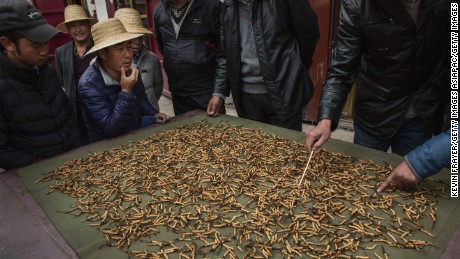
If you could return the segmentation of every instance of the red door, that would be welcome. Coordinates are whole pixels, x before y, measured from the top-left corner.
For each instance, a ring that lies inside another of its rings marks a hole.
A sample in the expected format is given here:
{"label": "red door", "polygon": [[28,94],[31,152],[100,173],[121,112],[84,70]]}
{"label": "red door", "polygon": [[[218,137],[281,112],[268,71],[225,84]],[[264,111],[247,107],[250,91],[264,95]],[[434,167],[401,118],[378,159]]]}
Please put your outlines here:
{"label": "red door", "polygon": [[340,0],[309,0],[310,4],[317,15],[320,32],[320,36],[313,58],[313,63],[310,69],[310,74],[313,82],[314,90],[314,94],[307,106],[305,110],[305,115],[303,118],[310,122],[316,122],[318,114],[323,81],[326,79],[327,74],[329,59],[335,40],[335,31],[338,15],[338,8],[340,4]]}

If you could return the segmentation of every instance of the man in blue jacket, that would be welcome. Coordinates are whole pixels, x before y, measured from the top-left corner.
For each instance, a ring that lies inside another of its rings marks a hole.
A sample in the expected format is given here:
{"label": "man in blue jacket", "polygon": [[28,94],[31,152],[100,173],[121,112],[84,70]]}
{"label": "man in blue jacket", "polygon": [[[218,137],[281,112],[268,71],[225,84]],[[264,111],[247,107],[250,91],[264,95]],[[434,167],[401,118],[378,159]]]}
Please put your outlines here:
{"label": "man in blue jacket", "polygon": [[128,33],[119,19],[113,18],[95,24],[92,28],[92,33],[95,44],[88,54],[96,52],[98,56],[95,62],[89,66],[81,78],[78,87],[79,94],[84,111],[84,115],[89,136],[90,142],[97,141],[118,136],[133,130],[156,123],[163,123],[168,119],[166,115],[157,111],[149,102],[146,96],[144,87],[142,83],[138,69],[131,67],[133,55],[131,43],[131,39],[142,36],[142,34]]}
{"label": "man in blue jacket", "polygon": [[439,172],[442,168],[450,166],[450,151],[451,129],[446,131],[429,140],[422,145],[408,153],[404,158],[406,159],[396,167],[391,174],[379,187],[377,191],[379,193],[383,191],[393,182],[395,182],[397,186],[407,189],[413,186],[419,181]]}

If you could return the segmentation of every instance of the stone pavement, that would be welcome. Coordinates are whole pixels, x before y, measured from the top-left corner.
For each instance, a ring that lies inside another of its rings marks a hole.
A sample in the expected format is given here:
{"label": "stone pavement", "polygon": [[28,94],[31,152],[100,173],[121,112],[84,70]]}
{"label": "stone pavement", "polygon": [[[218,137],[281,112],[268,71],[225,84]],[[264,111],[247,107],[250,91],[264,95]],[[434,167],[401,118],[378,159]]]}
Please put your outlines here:
{"label": "stone pavement", "polygon": [[[339,139],[348,142],[353,142],[354,133],[351,129],[352,127],[347,126],[342,129],[340,128],[333,132],[331,137],[335,139]],[[163,94],[159,101],[160,111],[164,113],[169,116],[174,116],[173,107],[171,99]],[[231,98],[227,98],[225,103],[226,107],[226,114],[232,116],[237,116],[237,114]],[[302,128],[304,133],[315,127],[311,124],[303,123]],[[350,129],[344,129],[349,127]]]}

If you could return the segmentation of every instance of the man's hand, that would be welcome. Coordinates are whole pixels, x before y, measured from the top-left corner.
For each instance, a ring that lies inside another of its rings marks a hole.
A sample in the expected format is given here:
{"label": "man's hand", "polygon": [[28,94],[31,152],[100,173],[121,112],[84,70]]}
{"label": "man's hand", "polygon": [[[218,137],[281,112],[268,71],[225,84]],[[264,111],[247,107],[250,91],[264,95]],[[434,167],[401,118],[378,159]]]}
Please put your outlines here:
{"label": "man's hand", "polygon": [[120,83],[122,90],[122,91],[130,93],[135,85],[138,79],[138,76],[139,72],[137,68],[132,67],[130,68],[131,70],[130,71],[126,71],[122,66],[121,69],[121,76]]}
{"label": "man's hand", "polygon": [[306,134],[306,146],[309,151],[315,150],[319,148],[330,138],[331,134],[331,127],[332,121],[328,119],[322,119],[318,124],[318,125],[307,133]]}
{"label": "man's hand", "polygon": [[155,123],[159,124],[163,124],[168,121],[169,121],[170,118],[165,114],[163,113],[157,113],[154,117],[158,118],[157,119],[157,122]]}
{"label": "man's hand", "polygon": [[383,191],[394,181],[399,188],[408,189],[413,188],[418,182],[418,180],[416,176],[409,166],[406,161],[403,161],[395,168],[387,179],[381,184],[377,190],[378,194],[379,193]]}
{"label": "man's hand", "polygon": [[212,97],[208,104],[207,111],[208,115],[214,117],[219,115],[219,111],[223,102],[223,101],[220,97],[216,96],[212,96]]}

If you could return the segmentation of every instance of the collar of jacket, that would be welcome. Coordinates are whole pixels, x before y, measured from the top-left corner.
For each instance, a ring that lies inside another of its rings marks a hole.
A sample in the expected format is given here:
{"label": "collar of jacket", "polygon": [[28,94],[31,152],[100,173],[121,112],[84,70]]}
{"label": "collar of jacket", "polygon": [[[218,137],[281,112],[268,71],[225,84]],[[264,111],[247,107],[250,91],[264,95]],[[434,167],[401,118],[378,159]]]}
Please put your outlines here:
{"label": "collar of jacket", "polygon": [[111,77],[104,69],[100,64],[100,61],[99,56],[94,63],[96,70],[100,71],[101,74],[104,82],[105,86],[112,85],[120,85],[120,83]]}
{"label": "collar of jacket", "polygon": [[[197,8],[202,6],[204,3],[204,1],[211,1],[209,0],[194,0],[192,3],[188,12],[189,13],[193,10]],[[171,7],[170,6],[168,2],[168,0],[161,0],[161,1],[163,4],[165,10],[168,11],[169,11]]]}
{"label": "collar of jacket", "polygon": [[[85,52],[84,55],[80,58],[83,58],[86,54],[94,45],[94,41],[91,36],[90,39],[90,41],[88,45],[87,44]],[[71,41],[72,43],[74,55],[78,56],[79,57],[76,52],[77,50],[77,48],[74,40]]]}
{"label": "collar of jacket", "polygon": [[36,84],[44,68],[48,67],[48,63],[41,66],[37,66],[32,69],[25,68],[17,65],[9,61],[5,53],[0,53],[0,71],[4,74],[9,75],[7,76],[15,79],[15,80],[32,84]]}
{"label": "collar of jacket", "polygon": [[138,54],[137,52],[137,56],[136,65],[140,65],[139,64],[145,56],[148,51],[149,51],[148,48],[144,45],[143,44],[140,48]]}

